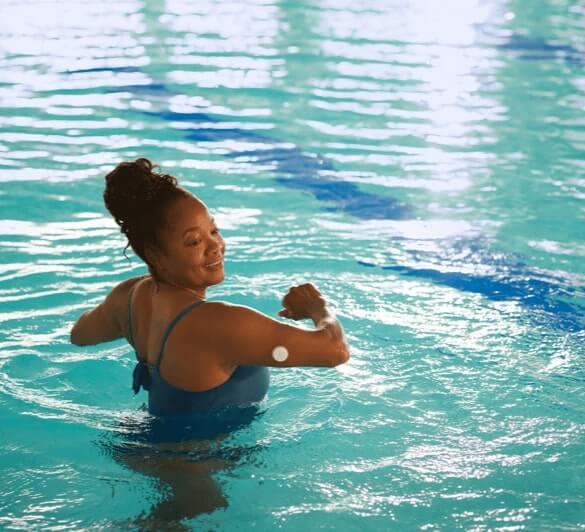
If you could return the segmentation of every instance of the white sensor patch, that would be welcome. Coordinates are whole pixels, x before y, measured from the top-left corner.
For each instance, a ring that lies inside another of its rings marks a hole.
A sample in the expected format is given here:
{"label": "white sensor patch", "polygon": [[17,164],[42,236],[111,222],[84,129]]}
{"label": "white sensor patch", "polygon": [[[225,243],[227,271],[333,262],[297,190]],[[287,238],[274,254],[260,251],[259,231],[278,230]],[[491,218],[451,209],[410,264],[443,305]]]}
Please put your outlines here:
{"label": "white sensor patch", "polygon": [[273,349],[272,354],[272,356],[274,360],[278,362],[282,362],[286,360],[288,358],[289,354],[287,349],[283,346],[277,346]]}

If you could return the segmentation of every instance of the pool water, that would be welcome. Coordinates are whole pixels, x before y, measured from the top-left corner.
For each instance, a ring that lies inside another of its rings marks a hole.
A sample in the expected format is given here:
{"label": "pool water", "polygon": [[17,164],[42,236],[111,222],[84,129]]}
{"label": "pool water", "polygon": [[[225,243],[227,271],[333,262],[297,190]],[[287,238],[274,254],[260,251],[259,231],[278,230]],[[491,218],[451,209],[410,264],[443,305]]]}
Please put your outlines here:
{"label": "pool water", "polygon": [[[0,7],[0,422],[0,528],[7,530],[274,530],[585,530],[585,161],[585,9],[580,2],[534,0],[236,1],[111,1],[4,1]],[[351,347],[351,362],[336,368],[273,369],[269,395],[252,421],[211,443],[182,443],[168,449],[131,443],[154,421],[144,412],[145,394],[134,396],[130,387],[135,355],[124,341],[80,349],[69,344],[70,325],[82,311],[99,302],[115,283],[145,271],[136,257],[123,257],[124,240],[102,204],[103,176],[121,160],[150,157],[210,205],[227,240],[226,282],[210,290],[209,297],[248,305],[274,316],[289,285],[310,280],[321,289],[344,325]]]}

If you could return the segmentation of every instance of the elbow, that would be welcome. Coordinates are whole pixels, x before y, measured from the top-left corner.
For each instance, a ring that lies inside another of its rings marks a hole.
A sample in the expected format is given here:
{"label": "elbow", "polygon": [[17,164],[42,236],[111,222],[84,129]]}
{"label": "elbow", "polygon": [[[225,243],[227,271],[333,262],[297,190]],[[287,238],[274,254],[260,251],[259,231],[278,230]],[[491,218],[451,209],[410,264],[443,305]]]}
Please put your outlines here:
{"label": "elbow", "polygon": [[79,346],[83,345],[81,341],[75,331],[75,329],[72,329],[70,335],[70,343],[74,345]]}
{"label": "elbow", "polygon": [[329,361],[329,367],[335,367],[341,365],[349,361],[350,356],[348,346],[344,343],[337,349],[333,352],[331,357]]}
{"label": "elbow", "polygon": [[74,345],[81,346],[88,345],[88,342],[84,340],[84,336],[82,331],[83,327],[84,318],[88,312],[87,310],[79,317],[73,325],[70,332],[70,343]]}
{"label": "elbow", "polygon": [[349,349],[344,332],[340,325],[336,322],[334,327],[326,327],[322,330],[323,334],[327,334],[329,339],[329,348],[327,349],[328,355],[326,358],[326,366],[331,367],[335,367],[347,362],[350,358]]}
{"label": "elbow", "polygon": [[82,335],[80,334],[78,324],[76,323],[72,328],[70,334],[70,343],[74,345],[79,346],[87,345],[87,343],[83,341]]}

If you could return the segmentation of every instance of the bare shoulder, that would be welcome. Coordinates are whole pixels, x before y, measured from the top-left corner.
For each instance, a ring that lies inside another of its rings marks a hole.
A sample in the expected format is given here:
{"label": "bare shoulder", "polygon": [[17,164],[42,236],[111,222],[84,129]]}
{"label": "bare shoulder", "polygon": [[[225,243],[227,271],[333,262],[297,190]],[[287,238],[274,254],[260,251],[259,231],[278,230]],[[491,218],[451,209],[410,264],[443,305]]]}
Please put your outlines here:
{"label": "bare shoulder", "polygon": [[249,312],[260,314],[261,313],[250,307],[243,305],[235,304],[223,301],[206,301],[204,307],[209,314],[225,315],[236,316],[248,313]]}
{"label": "bare shoulder", "polygon": [[106,297],[106,301],[109,305],[118,306],[122,304],[126,306],[131,289],[141,281],[150,282],[150,275],[144,275],[142,276],[132,277],[121,282],[114,286]]}
{"label": "bare shoulder", "polygon": [[219,341],[223,342],[230,338],[236,341],[246,339],[255,343],[261,338],[267,340],[274,337],[278,332],[283,333],[291,329],[300,329],[286,325],[262,312],[247,306],[221,301],[208,301],[192,316],[194,324],[196,320],[201,339],[205,338],[214,345]]}
{"label": "bare shoulder", "polygon": [[71,332],[71,342],[77,345],[89,345],[117,339],[125,335],[127,323],[127,305],[129,292],[134,285],[146,276],[141,276],[128,279],[119,283],[111,289],[102,303],[91,309],[84,312],[73,325]]}
{"label": "bare shoulder", "polygon": [[246,326],[254,323],[261,322],[278,324],[278,321],[263,313],[257,310],[247,306],[221,301],[207,301],[201,308],[208,323],[213,323],[227,325],[234,327],[239,325]]}
{"label": "bare shoulder", "polygon": [[117,284],[112,290],[112,292],[123,293],[127,295],[132,287],[141,281],[151,281],[151,275],[141,275],[143,276],[138,276],[127,279]]}

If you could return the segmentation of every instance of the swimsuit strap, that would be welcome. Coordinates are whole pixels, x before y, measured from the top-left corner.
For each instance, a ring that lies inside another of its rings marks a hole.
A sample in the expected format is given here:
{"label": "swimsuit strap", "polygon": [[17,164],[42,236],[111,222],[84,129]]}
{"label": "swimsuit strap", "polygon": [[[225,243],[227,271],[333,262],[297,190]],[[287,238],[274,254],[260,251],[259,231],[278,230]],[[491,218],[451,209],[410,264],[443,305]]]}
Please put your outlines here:
{"label": "swimsuit strap", "polygon": [[189,312],[193,309],[197,307],[206,301],[200,300],[192,303],[188,305],[179,312],[169,325],[166,330],[162,340],[161,345],[156,363],[156,368],[159,369],[160,365],[163,355],[165,346],[169,336],[173,329],[180,320]]}
{"label": "swimsuit strap", "polygon": [[131,346],[134,347],[134,342],[132,330],[132,317],[131,306],[133,293],[137,283],[136,283],[129,289],[128,306],[128,340]]}

